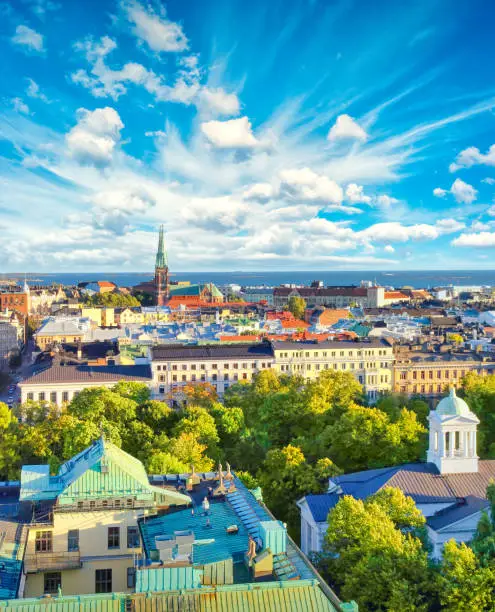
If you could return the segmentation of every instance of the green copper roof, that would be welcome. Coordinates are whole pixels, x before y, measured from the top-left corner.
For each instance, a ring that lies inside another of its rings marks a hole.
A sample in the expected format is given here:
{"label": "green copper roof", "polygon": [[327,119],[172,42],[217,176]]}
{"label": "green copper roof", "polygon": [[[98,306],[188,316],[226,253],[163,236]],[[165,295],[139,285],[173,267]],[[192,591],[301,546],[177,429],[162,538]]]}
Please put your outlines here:
{"label": "green copper roof", "polygon": [[151,592],[127,595],[122,593],[100,594],[33,599],[22,599],[6,601],[0,601],[0,612],[123,612],[127,609],[125,601],[132,601],[135,612],[155,612],[159,610],[177,611],[182,610],[195,610],[207,612],[245,612],[252,611],[311,612],[333,612],[337,609],[324,594],[316,581],[304,580],[296,580],[284,582],[265,582],[211,587],[205,586],[194,589],[185,589],[155,593]]}
{"label": "green copper roof", "polygon": [[156,256],[155,267],[158,268],[164,268],[168,266],[168,262],[164,244],[164,230],[163,226],[164,225],[160,226],[158,248]]}
{"label": "green copper roof", "polygon": [[472,414],[466,402],[461,398],[457,397],[455,390],[456,389],[452,387],[448,396],[442,399],[439,403],[436,409],[437,414],[445,416],[471,416]]}
{"label": "green copper roof", "polygon": [[175,491],[155,487],[150,484],[146,472],[142,463],[110,442],[101,438],[62,465],[56,476],[49,476],[48,466],[24,466],[22,470],[20,501],[36,501],[46,499],[57,499],[60,505],[71,505],[78,501],[114,497],[133,496],[140,500],[149,501],[151,506],[154,498],[166,499],[169,504],[189,504],[190,498]]}
{"label": "green copper roof", "polygon": [[192,285],[173,288],[170,289],[169,294],[171,296],[200,296],[205,289],[209,293],[214,297],[222,297],[222,294],[218,288],[212,283],[208,283],[206,284],[198,284]]}

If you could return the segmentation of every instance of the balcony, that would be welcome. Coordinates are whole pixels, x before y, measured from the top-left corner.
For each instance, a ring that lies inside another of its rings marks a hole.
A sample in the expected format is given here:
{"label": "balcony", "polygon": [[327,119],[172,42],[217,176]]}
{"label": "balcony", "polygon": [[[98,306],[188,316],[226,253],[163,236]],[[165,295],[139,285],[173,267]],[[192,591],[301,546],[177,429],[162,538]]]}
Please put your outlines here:
{"label": "balcony", "polygon": [[61,552],[57,553],[49,552],[42,552],[31,554],[26,553],[24,560],[24,568],[26,573],[34,573],[42,571],[58,570],[77,569],[82,567],[79,550],[73,552]]}

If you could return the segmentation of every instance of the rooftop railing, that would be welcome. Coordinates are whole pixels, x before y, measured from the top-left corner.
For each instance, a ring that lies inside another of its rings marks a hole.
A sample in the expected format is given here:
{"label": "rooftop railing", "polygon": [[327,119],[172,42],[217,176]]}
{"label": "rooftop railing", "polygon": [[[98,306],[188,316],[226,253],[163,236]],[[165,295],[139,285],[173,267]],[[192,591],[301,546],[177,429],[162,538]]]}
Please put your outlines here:
{"label": "rooftop railing", "polygon": [[56,552],[58,553],[49,552],[26,553],[24,560],[24,569],[26,573],[34,573],[42,571],[72,569],[76,569],[82,567],[82,564],[79,551]]}

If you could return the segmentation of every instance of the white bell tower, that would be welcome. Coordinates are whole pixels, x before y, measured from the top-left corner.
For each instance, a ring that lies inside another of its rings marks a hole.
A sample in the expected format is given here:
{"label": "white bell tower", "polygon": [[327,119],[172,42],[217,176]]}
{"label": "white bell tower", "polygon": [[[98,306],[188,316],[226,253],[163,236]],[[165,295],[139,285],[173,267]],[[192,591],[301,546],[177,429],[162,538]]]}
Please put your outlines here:
{"label": "white bell tower", "polygon": [[477,439],[477,427],[479,420],[469,407],[465,401],[457,396],[454,388],[452,388],[449,395],[441,400],[435,410],[430,411],[429,418],[429,447],[427,455],[427,461],[435,464],[441,474],[458,473],[473,473],[478,472]]}

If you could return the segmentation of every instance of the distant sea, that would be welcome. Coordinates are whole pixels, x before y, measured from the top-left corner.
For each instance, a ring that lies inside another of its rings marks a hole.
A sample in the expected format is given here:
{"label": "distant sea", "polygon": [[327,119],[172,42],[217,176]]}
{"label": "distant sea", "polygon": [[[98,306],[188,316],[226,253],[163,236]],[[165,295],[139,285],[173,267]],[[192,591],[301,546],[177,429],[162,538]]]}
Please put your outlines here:
{"label": "distant sea", "polygon": [[[487,270],[450,270],[446,271],[397,271],[393,272],[375,271],[310,271],[248,272],[237,271],[225,272],[178,272],[172,275],[172,280],[182,280],[194,283],[212,282],[220,287],[231,283],[243,286],[275,286],[286,283],[305,285],[314,280],[321,280],[326,285],[357,285],[363,280],[375,281],[379,285],[396,287],[409,286],[421,288],[450,285],[484,285],[495,286],[495,271]],[[132,286],[152,278],[153,273],[138,272],[112,273],[83,273],[30,273],[26,275],[28,283],[38,285],[49,285],[53,284],[74,285],[84,281],[105,280],[111,281],[120,286]],[[0,274],[0,279],[16,279],[21,283],[24,279],[24,273],[13,273],[11,274]]]}

